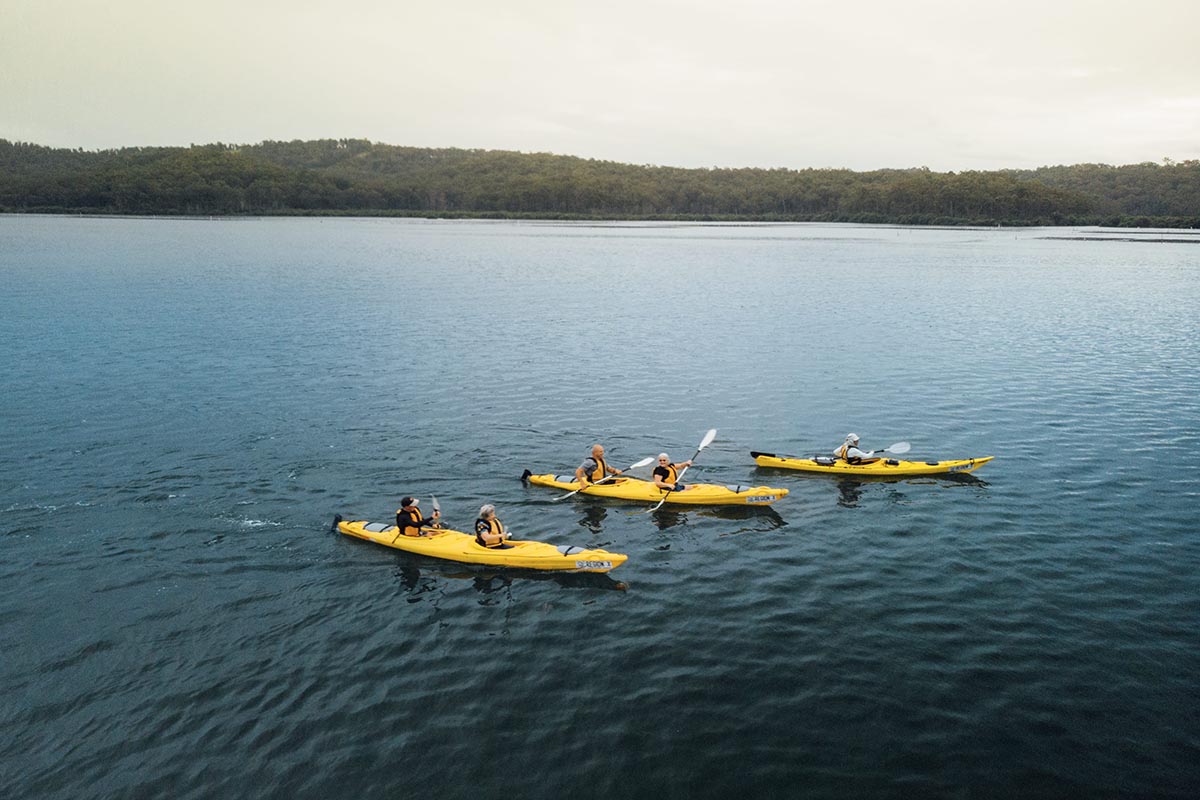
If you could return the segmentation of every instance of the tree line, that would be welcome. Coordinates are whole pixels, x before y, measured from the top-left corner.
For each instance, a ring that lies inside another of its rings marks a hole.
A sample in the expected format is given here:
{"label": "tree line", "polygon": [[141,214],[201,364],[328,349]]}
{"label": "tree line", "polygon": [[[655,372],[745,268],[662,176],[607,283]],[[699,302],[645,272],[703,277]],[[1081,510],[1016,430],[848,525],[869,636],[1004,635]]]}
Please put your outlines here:
{"label": "tree line", "polygon": [[859,172],[843,169],[679,168],[628,164],[541,153],[402,147],[349,139],[99,150],[61,149],[0,139],[0,211],[171,215],[356,214],[562,218],[829,221],[912,224],[1077,225],[1200,227],[1200,160],[1119,166],[1083,164],[1026,170],[935,172],[922,168]]}

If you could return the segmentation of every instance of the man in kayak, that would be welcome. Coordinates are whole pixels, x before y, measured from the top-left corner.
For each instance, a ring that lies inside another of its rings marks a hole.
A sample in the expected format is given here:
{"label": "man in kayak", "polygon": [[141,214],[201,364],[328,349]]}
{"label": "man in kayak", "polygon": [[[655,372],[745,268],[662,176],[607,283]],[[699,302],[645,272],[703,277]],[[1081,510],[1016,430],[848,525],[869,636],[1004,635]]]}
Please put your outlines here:
{"label": "man in kayak", "polygon": [[513,547],[504,543],[510,536],[500,521],[496,518],[494,505],[486,504],[480,507],[479,517],[475,523],[475,541],[481,546],[494,549],[507,549]]}
{"label": "man in kayak", "polygon": [[692,463],[690,460],[678,463],[671,463],[668,454],[660,453],[657,459],[658,464],[653,471],[653,479],[656,486],[664,491],[683,492],[687,487],[677,481],[680,468],[690,467]]}
{"label": "man in kayak", "polygon": [[424,535],[421,530],[422,527],[436,523],[440,518],[440,511],[434,510],[432,517],[422,518],[421,514],[417,507],[419,503],[418,499],[406,496],[401,499],[401,507],[396,514],[396,524],[402,535],[416,537]]}
{"label": "man in kayak", "polygon": [[834,455],[850,464],[868,464],[876,462],[881,459],[872,457],[875,451],[864,452],[858,448],[859,441],[859,436],[854,433],[848,433],[844,443],[834,451]]}
{"label": "man in kayak", "polygon": [[591,450],[591,454],[575,471],[575,480],[582,484],[595,484],[609,475],[620,475],[623,471],[611,467],[605,462],[604,457],[605,451],[603,445],[595,444]]}

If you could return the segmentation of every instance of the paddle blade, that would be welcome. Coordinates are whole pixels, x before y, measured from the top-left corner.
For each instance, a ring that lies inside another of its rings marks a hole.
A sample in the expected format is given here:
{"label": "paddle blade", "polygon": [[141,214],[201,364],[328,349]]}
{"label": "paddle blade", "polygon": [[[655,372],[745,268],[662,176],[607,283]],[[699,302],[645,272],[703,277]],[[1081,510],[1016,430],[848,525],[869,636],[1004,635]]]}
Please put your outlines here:
{"label": "paddle blade", "polygon": [[710,444],[715,438],[717,434],[717,429],[711,429],[706,433],[697,450],[702,450]]}
{"label": "paddle blade", "polygon": [[441,510],[440,505],[436,496],[431,496],[431,505],[434,511],[440,512]]}
{"label": "paddle blade", "polygon": [[890,446],[884,451],[895,454],[903,454],[909,452],[911,449],[911,444],[907,442],[900,442]]}

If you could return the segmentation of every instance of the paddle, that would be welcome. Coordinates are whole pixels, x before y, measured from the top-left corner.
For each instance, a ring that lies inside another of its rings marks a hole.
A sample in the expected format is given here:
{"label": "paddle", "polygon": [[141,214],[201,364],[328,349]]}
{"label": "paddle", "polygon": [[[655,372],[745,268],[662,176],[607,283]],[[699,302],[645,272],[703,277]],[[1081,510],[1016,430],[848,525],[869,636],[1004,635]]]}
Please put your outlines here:
{"label": "paddle", "polygon": [[[911,451],[911,444],[907,442],[898,442],[886,448],[881,449],[873,452],[883,453],[902,454]],[[772,458],[798,458],[794,456],[782,456],[772,453],[751,451],[751,456],[755,458],[759,456],[764,456]]]}
{"label": "paddle", "polygon": [[[697,450],[693,456],[689,461],[694,461],[703,449],[709,445],[714,440],[717,433],[717,429],[710,429],[701,441]],[[656,510],[664,504],[667,498],[675,490],[668,490],[660,502],[652,508],[646,513],[650,513]],[[676,477],[676,484],[683,476],[689,467],[685,465]]]}
{"label": "paddle", "polygon": [[[607,475],[601,479],[591,484],[584,484],[578,489],[572,491],[564,495],[554,498],[555,502],[571,496],[581,491],[589,486],[597,485],[618,476],[612,475]],[[648,457],[631,465],[623,472],[627,472],[633,469],[645,466],[649,464],[654,460],[653,457]]]}
{"label": "paddle", "polygon": [[431,495],[431,504],[434,511],[439,514],[439,519],[434,522],[432,527],[440,529],[442,526],[440,516],[441,509],[437,497]]}

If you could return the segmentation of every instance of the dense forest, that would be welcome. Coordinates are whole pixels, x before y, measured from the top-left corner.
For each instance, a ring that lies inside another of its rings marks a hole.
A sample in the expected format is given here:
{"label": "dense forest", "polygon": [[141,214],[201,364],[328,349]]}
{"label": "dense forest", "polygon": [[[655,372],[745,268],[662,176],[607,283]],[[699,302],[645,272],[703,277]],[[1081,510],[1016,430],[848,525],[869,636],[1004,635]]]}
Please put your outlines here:
{"label": "dense forest", "polygon": [[1119,226],[1200,227],[1200,161],[1149,163],[1121,166],[1086,164],[1025,170],[935,172],[922,168],[858,172],[842,169],[690,169],[618,163],[539,153],[400,147],[353,139],[103,150],[57,149],[0,139],[0,211],[123,214],[251,215],[272,214],[329,214],[562,218],[846,221],[874,223],[1017,225],[1097,224]]}

